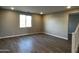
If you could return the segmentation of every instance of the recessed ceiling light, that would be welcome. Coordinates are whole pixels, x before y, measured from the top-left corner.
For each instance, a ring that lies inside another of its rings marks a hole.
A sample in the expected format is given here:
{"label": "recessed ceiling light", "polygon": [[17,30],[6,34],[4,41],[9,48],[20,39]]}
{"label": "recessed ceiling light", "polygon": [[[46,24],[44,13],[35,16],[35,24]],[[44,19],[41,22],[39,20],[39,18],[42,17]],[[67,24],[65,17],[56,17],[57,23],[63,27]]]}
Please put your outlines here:
{"label": "recessed ceiling light", "polygon": [[43,12],[40,12],[40,14],[43,14]]}
{"label": "recessed ceiling light", "polygon": [[70,9],[71,7],[72,6],[67,6],[67,9]]}
{"label": "recessed ceiling light", "polygon": [[11,10],[14,10],[14,7],[11,7]]}

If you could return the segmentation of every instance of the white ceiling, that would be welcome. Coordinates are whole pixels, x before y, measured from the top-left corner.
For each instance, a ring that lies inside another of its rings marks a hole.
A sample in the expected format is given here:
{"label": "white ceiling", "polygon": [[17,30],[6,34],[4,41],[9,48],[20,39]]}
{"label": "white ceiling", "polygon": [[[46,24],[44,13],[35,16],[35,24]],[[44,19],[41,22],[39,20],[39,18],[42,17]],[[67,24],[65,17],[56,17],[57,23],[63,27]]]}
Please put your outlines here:
{"label": "white ceiling", "polygon": [[[37,13],[40,14],[38,13],[43,12],[45,14],[56,12],[62,11],[67,9],[66,6],[13,6],[15,9],[16,10],[27,12],[33,13]],[[12,7],[10,6],[2,6],[2,8],[6,9],[10,9]],[[79,8],[77,7],[71,7],[74,8]]]}

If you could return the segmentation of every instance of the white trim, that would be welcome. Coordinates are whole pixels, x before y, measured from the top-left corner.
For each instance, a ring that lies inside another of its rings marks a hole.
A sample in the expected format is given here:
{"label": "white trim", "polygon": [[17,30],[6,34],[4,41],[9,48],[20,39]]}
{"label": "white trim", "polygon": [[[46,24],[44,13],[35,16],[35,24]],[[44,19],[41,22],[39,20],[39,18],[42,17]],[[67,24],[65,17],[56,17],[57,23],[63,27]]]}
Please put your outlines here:
{"label": "white trim", "polygon": [[53,36],[60,38],[67,40],[69,39],[64,37],[63,37],[52,34],[48,33],[43,33],[45,34]]}
{"label": "white trim", "polygon": [[8,36],[0,37],[0,39],[8,38],[15,37],[27,35],[30,35],[42,33],[43,32],[35,32],[37,33],[32,33],[22,34],[14,35]]}
{"label": "white trim", "polygon": [[78,26],[76,28],[75,33],[77,33],[79,28],[79,23]]}
{"label": "white trim", "polygon": [[68,38],[66,38],[59,36],[47,33],[43,32],[38,32],[34,33],[30,33],[24,34],[14,35],[8,36],[0,37],[0,39],[8,38],[21,36],[28,35],[30,35],[42,33],[53,36],[64,39],[68,40]]}
{"label": "white trim", "polygon": [[72,53],[77,53],[78,51],[79,43],[79,39],[78,35],[79,31],[79,23],[78,26],[76,28],[75,32],[72,33]]}

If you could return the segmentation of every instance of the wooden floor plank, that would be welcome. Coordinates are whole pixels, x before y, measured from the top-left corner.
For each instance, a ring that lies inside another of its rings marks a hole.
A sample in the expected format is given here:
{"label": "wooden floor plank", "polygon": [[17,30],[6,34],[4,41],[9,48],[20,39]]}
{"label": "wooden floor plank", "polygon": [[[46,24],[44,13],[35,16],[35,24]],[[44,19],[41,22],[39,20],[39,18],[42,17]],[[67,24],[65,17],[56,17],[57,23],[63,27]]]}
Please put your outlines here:
{"label": "wooden floor plank", "polygon": [[[2,50],[3,49],[3,51],[0,51],[1,53],[5,53],[3,52],[8,53],[70,53],[71,51],[71,45],[70,41],[66,40],[51,36],[43,34],[39,34],[35,35],[32,35],[19,37],[9,38],[4,39],[0,39],[0,50]],[[10,50],[8,51],[4,51],[4,50],[5,49]]]}

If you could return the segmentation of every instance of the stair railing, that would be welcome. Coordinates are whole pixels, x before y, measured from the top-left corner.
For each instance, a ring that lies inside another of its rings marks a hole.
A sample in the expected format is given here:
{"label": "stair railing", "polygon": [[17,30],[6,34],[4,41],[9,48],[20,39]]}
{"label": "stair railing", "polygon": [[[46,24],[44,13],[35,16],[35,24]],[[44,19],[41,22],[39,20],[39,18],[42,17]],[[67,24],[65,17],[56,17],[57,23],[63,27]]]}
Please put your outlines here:
{"label": "stair railing", "polygon": [[78,52],[79,42],[79,23],[78,26],[76,28],[75,32],[72,33],[72,53],[74,53]]}

